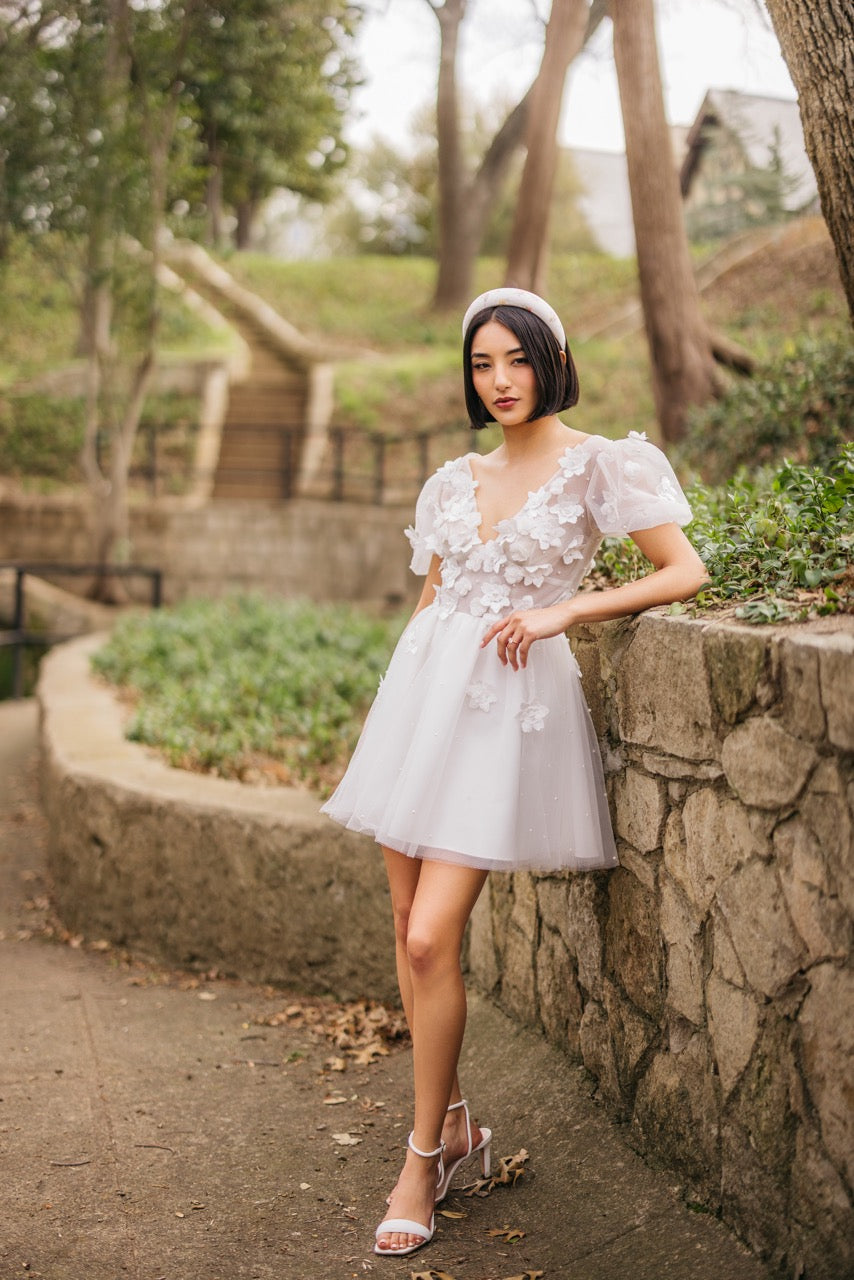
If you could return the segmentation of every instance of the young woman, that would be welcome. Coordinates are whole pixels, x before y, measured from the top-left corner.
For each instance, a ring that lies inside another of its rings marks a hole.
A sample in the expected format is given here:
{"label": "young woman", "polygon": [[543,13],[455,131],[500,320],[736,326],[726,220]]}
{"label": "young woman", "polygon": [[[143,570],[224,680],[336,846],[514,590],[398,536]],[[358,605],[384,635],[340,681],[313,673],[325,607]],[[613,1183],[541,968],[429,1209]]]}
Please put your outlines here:
{"label": "young woman", "polygon": [[[400,640],[347,772],[324,809],[335,821],[373,836],[383,847],[394,913],[398,982],[413,1041],[415,1106],[405,1163],[376,1236],[375,1253],[401,1257],[431,1241],[435,1208],[459,1165],[476,1151],[488,1172],[491,1132],[472,1123],[456,1074],[467,1012],[459,958],[463,932],[490,869],[603,869],[617,864],[597,743],[565,631],[573,624],[614,618],[691,596],[705,580],[704,567],[681,530],[691,513],[665,455],[634,432],[618,442],[577,432],[556,416],[578,401],[578,377],[559,317],[541,297],[525,291],[501,288],[481,295],[469,307],[463,323],[465,395],[473,427],[497,420],[504,442],[487,456],[470,454],[445,464],[426,482],[417,503],[414,527],[406,531],[413,548],[412,570],[427,575],[415,612]],[[648,577],[610,590],[575,594],[604,535],[630,535],[655,567]]]}

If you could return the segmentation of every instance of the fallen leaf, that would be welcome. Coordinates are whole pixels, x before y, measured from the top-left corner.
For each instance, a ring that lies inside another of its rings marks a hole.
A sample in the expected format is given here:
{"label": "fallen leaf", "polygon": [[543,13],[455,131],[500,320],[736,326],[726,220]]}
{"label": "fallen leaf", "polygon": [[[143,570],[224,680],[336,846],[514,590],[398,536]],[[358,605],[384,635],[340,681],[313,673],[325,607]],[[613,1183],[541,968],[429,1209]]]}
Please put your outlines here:
{"label": "fallen leaf", "polygon": [[498,1185],[508,1185],[513,1186],[524,1173],[529,1154],[526,1149],[522,1148],[514,1155],[502,1157],[499,1163],[497,1171],[491,1177],[479,1179],[474,1183],[462,1189],[465,1195],[485,1197]]}
{"label": "fallen leaf", "polygon": [[530,1270],[512,1277],[505,1277],[504,1280],[540,1280],[544,1276],[544,1272],[539,1270],[536,1271]]}
{"label": "fallen leaf", "polygon": [[360,1137],[348,1133],[339,1133],[330,1135],[337,1145],[346,1146],[351,1146],[360,1144],[364,1140]]}
{"label": "fallen leaf", "polygon": [[504,1226],[503,1228],[489,1230],[487,1234],[491,1237],[504,1239],[508,1243],[514,1243],[525,1237],[525,1231]]}
{"label": "fallen leaf", "polygon": [[199,992],[198,998],[203,1001],[214,1001],[217,999],[217,995],[214,993],[205,991]]}
{"label": "fallen leaf", "polygon": [[324,1064],[324,1068],[330,1071],[342,1072],[346,1070],[346,1060],[342,1058],[337,1058],[333,1057],[325,1060]]}
{"label": "fallen leaf", "polygon": [[445,1209],[437,1211],[440,1216],[450,1219],[465,1219],[468,1215],[463,1212]]}
{"label": "fallen leaf", "polygon": [[410,1280],[454,1280],[453,1276],[446,1272],[431,1269],[427,1271],[415,1273],[415,1272],[410,1273]]}
{"label": "fallen leaf", "polygon": [[328,1095],[322,1099],[323,1104],[333,1106],[343,1104],[348,1101],[347,1097],[342,1095]]}

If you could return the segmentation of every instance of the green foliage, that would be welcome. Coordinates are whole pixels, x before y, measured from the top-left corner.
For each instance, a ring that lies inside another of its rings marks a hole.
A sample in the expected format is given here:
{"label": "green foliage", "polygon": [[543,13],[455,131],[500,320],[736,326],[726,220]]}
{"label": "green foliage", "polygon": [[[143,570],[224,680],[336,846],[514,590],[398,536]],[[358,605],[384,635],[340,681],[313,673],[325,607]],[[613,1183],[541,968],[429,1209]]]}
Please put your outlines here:
{"label": "green foliage", "polygon": [[[124,619],[92,662],[104,677],[135,695],[137,704],[127,732],[130,739],[160,748],[172,764],[241,779],[251,770],[302,780],[323,790],[329,785],[352,750],[363,718],[402,626],[401,619],[385,620],[348,608],[243,596],[214,601],[188,601],[178,606]],[[264,767],[279,761],[279,771]]]}
{"label": "green foliage", "polygon": [[[847,444],[821,468],[786,462],[781,467],[758,472],[754,477],[742,469],[728,484],[715,488],[694,484],[687,493],[695,516],[686,532],[708,568],[709,585],[700,592],[693,609],[738,602],[734,615],[749,622],[773,622],[854,610],[854,574],[851,567],[854,548],[854,445]],[[604,543],[598,564],[600,573],[610,584],[630,580],[645,571],[643,558],[633,543],[609,539]]]}
{"label": "green foliage", "polygon": [[736,382],[723,398],[691,414],[685,439],[674,453],[677,462],[697,469],[708,482],[721,482],[741,466],[755,467],[780,461],[784,456],[799,462],[825,465],[854,434],[854,342],[848,333],[834,338],[817,339],[804,337],[786,343],[780,358],[751,378]]}
{"label": "green foliage", "polygon": [[[66,485],[80,482],[79,461],[84,435],[84,403],[82,397],[65,397],[28,393],[0,398],[0,474],[17,477],[38,478]],[[156,434],[161,487],[175,494],[185,488],[192,468],[194,444],[198,428],[198,402],[196,397],[169,392],[148,397],[135,443],[132,466],[139,470],[148,467],[151,432]]]}

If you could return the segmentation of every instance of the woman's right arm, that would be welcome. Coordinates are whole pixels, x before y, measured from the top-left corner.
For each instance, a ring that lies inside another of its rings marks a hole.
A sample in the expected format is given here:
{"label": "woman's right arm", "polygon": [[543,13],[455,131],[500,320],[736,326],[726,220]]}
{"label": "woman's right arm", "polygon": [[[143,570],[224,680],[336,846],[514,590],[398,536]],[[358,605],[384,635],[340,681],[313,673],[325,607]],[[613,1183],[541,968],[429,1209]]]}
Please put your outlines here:
{"label": "woman's right arm", "polygon": [[434,553],[431,560],[430,567],[424,581],[420,596],[410,620],[433,602],[435,598],[435,591],[441,584],[441,558]]}

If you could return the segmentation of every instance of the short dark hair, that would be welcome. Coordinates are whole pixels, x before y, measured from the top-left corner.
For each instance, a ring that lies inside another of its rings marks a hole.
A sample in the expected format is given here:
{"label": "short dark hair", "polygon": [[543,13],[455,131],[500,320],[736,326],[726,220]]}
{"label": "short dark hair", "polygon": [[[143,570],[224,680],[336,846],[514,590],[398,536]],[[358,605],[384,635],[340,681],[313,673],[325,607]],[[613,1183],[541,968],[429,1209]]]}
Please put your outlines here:
{"label": "short dark hair", "polygon": [[471,365],[471,354],[474,336],[480,327],[492,320],[504,325],[518,338],[533,371],[539,393],[539,401],[528,421],[553,414],[574,406],[579,399],[579,385],[577,372],[568,344],[564,348],[567,363],[561,362],[559,343],[547,325],[536,315],[520,307],[495,306],[486,308],[474,316],[465,335],[463,352],[465,400],[472,429],[480,429],[495,420],[475,390]]}

